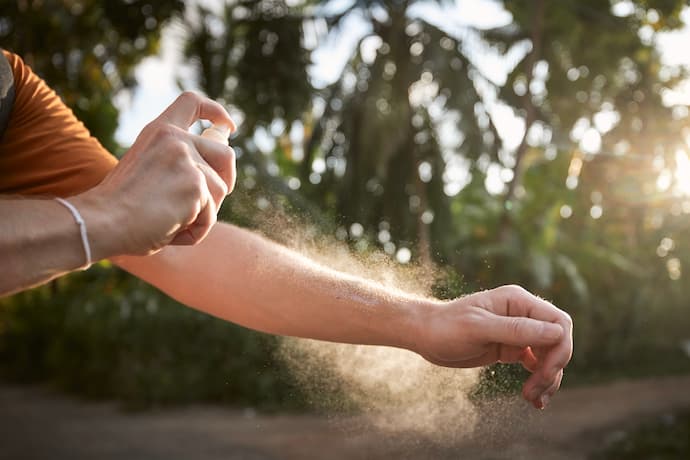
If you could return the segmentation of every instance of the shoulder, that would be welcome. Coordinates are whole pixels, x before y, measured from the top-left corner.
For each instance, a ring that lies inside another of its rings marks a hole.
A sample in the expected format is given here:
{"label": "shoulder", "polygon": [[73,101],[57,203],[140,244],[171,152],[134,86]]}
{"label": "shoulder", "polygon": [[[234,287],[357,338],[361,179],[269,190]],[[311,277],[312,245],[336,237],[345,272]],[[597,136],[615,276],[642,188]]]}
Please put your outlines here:
{"label": "shoulder", "polygon": [[23,83],[30,74],[32,73],[30,67],[28,67],[20,56],[12,52],[3,49],[2,53],[6,59],[12,71],[14,77],[14,81],[15,85],[19,85]]}
{"label": "shoulder", "polygon": [[118,161],[92,137],[87,129],[44,80],[34,73],[24,60],[14,53],[3,51],[3,55],[7,58],[14,76],[15,96],[11,115],[0,146],[0,193],[62,195],[76,194],[98,184]]}

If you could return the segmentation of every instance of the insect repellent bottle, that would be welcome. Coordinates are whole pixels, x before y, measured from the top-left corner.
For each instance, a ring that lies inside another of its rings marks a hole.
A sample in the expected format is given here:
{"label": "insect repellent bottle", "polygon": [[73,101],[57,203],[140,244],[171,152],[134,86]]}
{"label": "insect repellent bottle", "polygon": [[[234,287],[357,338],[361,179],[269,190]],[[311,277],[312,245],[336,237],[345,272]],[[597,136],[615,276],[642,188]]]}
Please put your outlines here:
{"label": "insect repellent bottle", "polygon": [[201,133],[201,136],[227,145],[230,134],[230,128],[224,125],[213,124],[213,125],[206,129]]}
{"label": "insect repellent bottle", "polygon": [[[228,126],[220,124],[214,124],[203,131],[201,134],[202,137],[215,141],[227,146],[229,145],[229,137],[231,133],[231,130]],[[233,166],[232,183],[227,183],[229,192],[231,192],[234,188],[236,178],[236,174],[234,172],[234,156],[233,159]]]}

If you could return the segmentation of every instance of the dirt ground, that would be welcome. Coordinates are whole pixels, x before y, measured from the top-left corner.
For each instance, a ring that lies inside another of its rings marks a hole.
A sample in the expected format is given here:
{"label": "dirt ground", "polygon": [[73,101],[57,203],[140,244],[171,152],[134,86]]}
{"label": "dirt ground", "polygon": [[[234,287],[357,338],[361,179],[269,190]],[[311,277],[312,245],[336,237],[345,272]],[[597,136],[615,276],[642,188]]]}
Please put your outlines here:
{"label": "dirt ground", "polygon": [[[628,381],[561,391],[546,411],[535,411],[516,399],[483,408],[481,421],[470,437],[441,441],[425,438],[413,433],[387,433],[373,427],[365,417],[329,417],[313,415],[258,415],[253,412],[202,406],[150,411],[136,414],[123,413],[116,404],[86,403],[72,399],[43,388],[0,385],[0,459],[75,459],[137,460],[180,459],[217,460],[330,459],[584,459],[593,451],[623,436],[625,429],[683,408],[690,408],[690,376],[637,381]],[[457,420],[458,426],[463,427],[463,420]]]}

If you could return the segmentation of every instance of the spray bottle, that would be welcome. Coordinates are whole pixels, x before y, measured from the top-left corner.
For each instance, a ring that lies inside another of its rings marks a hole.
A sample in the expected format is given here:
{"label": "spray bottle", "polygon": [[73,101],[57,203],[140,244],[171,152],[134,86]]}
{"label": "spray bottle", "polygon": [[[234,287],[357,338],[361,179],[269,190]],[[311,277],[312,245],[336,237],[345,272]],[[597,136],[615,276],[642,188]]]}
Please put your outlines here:
{"label": "spray bottle", "polygon": [[207,128],[201,133],[201,136],[227,145],[231,130],[228,126],[220,124],[214,124]]}
{"label": "spray bottle", "polygon": [[[205,129],[201,134],[202,137],[221,143],[227,146],[229,143],[229,137],[231,133],[231,129],[227,126],[222,124],[212,124],[210,127]],[[229,192],[233,190],[235,185],[234,181],[237,175],[233,174],[233,182],[228,184]]]}

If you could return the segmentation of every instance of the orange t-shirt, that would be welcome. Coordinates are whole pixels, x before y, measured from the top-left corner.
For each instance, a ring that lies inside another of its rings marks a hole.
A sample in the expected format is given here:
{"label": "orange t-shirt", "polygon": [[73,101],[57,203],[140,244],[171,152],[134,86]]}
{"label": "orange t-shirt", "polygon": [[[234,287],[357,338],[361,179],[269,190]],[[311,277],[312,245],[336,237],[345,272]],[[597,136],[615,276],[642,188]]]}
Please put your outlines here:
{"label": "orange t-shirt", "polygon": [[117,159],[113,156],[94,138],[53,90],[26,65],[18,55],[4,51],[12,69],[15,87],[15,99],[7,128],[0,142],[0,194],[24,195],[69,196],[78,194],[98,184],[117,163]]}

